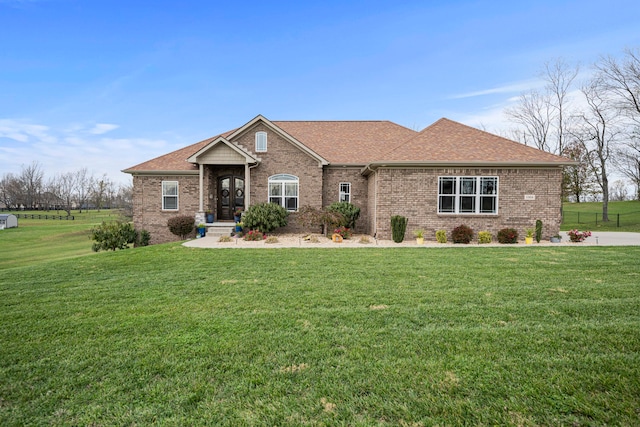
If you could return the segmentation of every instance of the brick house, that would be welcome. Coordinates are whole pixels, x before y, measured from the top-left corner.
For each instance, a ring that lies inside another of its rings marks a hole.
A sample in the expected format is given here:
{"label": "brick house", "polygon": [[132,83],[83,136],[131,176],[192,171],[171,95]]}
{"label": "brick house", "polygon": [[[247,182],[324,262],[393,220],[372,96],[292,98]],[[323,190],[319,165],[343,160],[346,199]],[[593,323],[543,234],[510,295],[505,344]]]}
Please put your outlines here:
{"label": "brick house", "polygon": [[427,229],[427,239],[434,239],[434,231],[440,229],[450,230],[463,223],[477,231],[486,230],[496,234],[501,228],[514,227],[521,233],[534,226],[536,218],[542,220],[545,239],[558,232],[560,223],[562,166],[574,164],[570,160],[443,118],[419,132],[388,121],[271,121],[260,115],[240,127],[124,170],[133,176],[135,227],[150,230],[153,244],[175,239],[166,226],[168,218],[177,215],[193,215],[196,222],[204,222],[205,212],[213,210],[216,222],[232,221],[234,209],[268,201],[281,204],[290,211],[289,224],[283,231],[300,231],[295,213],[302,206],[325,207],[337,201],[348,201],[362,208],[356,231],[387,239],[391,237],[390,216],[402,215],[408,218],[407,234],[418,228]]}

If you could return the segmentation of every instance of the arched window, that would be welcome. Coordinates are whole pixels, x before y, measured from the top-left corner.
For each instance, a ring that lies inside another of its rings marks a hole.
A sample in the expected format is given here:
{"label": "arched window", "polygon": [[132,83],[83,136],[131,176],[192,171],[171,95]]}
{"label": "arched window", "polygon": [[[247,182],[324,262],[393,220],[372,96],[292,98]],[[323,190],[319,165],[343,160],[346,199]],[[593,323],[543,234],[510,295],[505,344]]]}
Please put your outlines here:
{"label": "arched window", "polygon": [[299,189],[299,179],[295,176],[287,174],[279,174],[269,177],[268,180],[269,202],[279,204],[289,211],[297,211],[298,207]]}
{"label": "arched window", "polygon": [[255,151],[258,152],[266,152],[267,150],[267,133],[263,131],[260,131],[255,133]]}

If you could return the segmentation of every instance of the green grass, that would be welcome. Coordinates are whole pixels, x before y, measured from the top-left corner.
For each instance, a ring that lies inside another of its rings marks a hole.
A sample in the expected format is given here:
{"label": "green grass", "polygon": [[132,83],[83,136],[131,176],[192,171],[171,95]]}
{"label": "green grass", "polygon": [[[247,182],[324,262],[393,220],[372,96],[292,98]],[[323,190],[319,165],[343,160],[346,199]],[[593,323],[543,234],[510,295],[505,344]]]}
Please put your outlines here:
{"label": "green grass", "polygon": [[[103,220],[108,221],[117,219],[120,214],[116,211],[104,210],[100,212],[92,211],[80,213],[72,210],[75,220],[27,219],[18,217],[18,227],[4,230],[0,230],[0,269],[38,264],[44,262],[92,254],[89,230],[95,225],[100,224]],[[28,211],[14,213],[42,214],[46,212]],[[62,210],[58,214],[67,215]],[[57,214],[53,210],[50,215]]]}
{"label": "green grass", "polygon": [[203,250],[168,244],[2,270],[0,295],[0,425],[408,425],[637,425],[640,414],[640,247],[604,247],[335,249]]}
{"label": "green grass", "polygon": [[[609,222],[602,222],[602,202],[574,203],[564,203],[563,208],[563,222],[561,226],[561,230],[569,230],[574,229],[587,230],[640,232],[640,201],[625,201],[621,202],[609,202]],[[619,215],[619,227],[618,224],[618,213]]]}

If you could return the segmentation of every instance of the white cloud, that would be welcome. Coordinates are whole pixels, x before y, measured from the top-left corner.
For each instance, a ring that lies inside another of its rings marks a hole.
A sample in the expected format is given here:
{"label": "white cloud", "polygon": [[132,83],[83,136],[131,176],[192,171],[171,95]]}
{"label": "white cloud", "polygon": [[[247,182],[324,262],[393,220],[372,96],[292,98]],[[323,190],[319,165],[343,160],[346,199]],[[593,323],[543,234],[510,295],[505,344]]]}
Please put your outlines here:
{"label": "white cloud", "polygon": [[119,128],[119,126],[114,124],[110,124],[98,123],[93,128],[89,130],[89,133],[96,135],[100,135],[109,132],[118,128]]}
{"label": "white cloud", "polygon": [[75,171],[86,167],[88,171],[96,176],[106,175],[112,180],[119,183],[129,182],[129,175],[123,174],[122,170],[180,147],[171,147],[164,139],[142,138],[108,138],[103,134],[120,127],[114,124],[78,124],[56,127],[34,124],[24,120],[0,119],[0,174],[9,173],[19,173],[22,167],[36,161],[41,165],[47,178],[63,172]]}
{"label": "white cloud", "polygon": [[471,92],[451,95],[448,99],[461,99],[482,96],[499,94],[520,93],[541,87],[544,85],[544,81],[537,79],[533,79],[520,82],[511,83],[500,86],[487,89],[483,89]]}

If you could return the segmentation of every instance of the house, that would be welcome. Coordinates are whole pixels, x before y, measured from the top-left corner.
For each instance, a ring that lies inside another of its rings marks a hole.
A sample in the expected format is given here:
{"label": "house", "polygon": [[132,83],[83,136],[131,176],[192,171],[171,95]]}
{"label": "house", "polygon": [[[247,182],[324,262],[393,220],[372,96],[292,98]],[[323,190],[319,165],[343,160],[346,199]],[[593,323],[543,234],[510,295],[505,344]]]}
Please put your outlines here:
{"label": "house", "polygon": [[539,219],[543,221],[543,235],[547,237],[558,233],[561,219],[561,193],[562,167],[574,163],[567,159],[443,118],[419,132],[388,121],[271,121],[259,115],[242,126],[124,170],[133,176],[134,226],[150,231],[153,243],[174,240],[166,225],[169,218],[176,215],[193,215],[196,222],[204,221],[206,211],[214,211],[216,221],[232,221],[234,209],[268,201],[280,204],[290,211],[289,224],[281,232],[301,231],[295,212],[302,206],[325,207],[337,201],[348,201],[362,208],[356,231],[387,239],[391,238],[390,217],[396,214],[408,217],[408,235],[417,228],[427,229],[427,238],[434,239],[435,230],[444,229],[449,232],[458,225],[465,224],[477,231],[486,230],[496,234],[501,228],[512,227],[522,233]]}

